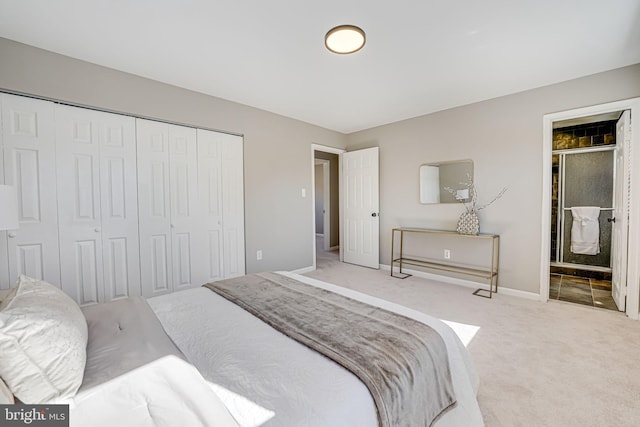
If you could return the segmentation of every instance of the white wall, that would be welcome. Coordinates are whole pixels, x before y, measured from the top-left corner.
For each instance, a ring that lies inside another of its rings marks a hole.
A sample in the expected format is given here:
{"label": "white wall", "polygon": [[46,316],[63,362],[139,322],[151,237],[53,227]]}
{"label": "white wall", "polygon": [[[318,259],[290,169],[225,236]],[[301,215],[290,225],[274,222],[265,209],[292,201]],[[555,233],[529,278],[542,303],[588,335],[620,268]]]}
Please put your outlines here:
{"label": "white wall", "polygon": [[[244,164],[247,271],[286,270],[302,268],[313,265],[312,216],[312,173],[309,155],[311,143],[344,148],[347,138],[342,134],[261,110],[106,68],[0,38],[0,90],[23,93],[133,115],[157,119],[244,135]],[[256,261],[257,249],[263,250],[263,261]],[[300,197],[302,187],[306,188],[307,198]]]}
{"label": "white wall", "polygon": [[[348,136],[261,110],[106,68],[0,38],[0,89],[29,94],[114,111],[245,135],[245,192],[247,272],[281,269],[297,269],[312,265],[312,174],[309,150],[312,143],[342,148],[380,147],[381,207],[381,263],[390,264],[390,229],[400,224],[453,229],[461,211],[459,205],[421,205],[418,200],[418,166],[424,163],[469,158],[474,161],[475,176],[481,202],[491,197],[505,185],[509,186],[508,194],[481,214],[481,230],[501,234],[501,286],[538,293],[539,282],[542,139],[542,116],[547,113],[640,96],[640,64],[521,93],[448,110],[355,133]],[[255,251],[263,250],[263,261],[256,261]],[[300,197],[303,186],[308,196]]]}
{"label": "white wall", "polygon": [[[481,231],[501,234],[500,261],[500,286],[531,292],[538,293],[541,241],[542,149],[542,118],[544,114],[640,96],[640,64],[627,67],[562,83],[431,114],[355,133],[348,136],[348,150],[372,146],[380,146],[381,240],[381,263],[388,265],[390,261],[390,230],[396,226],[419,226],[437,228],[454,229],[462,208],[457,204],[425,205],[419,204],[418,173],[420,164],[459,159],[472,159],[480,202],[489,201],[504,185],[509,187],[508,192],[493,205],[480,213]],[[451,246],[454,262],[456,252],[455,241],[441,244]]]}

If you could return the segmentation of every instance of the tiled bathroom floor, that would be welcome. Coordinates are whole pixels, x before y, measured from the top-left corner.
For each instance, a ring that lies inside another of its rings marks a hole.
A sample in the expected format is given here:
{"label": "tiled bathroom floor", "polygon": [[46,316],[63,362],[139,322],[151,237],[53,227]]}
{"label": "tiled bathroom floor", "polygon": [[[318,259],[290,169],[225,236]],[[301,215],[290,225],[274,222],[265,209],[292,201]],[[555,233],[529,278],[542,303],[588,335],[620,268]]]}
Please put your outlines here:
{"label": "tiled bathroom floor", "polygon": [[618,311],[618,309],[611,294],[611,282],[565,275],[555,274],[550,274],[550,285],[549,298],[569,302]]}

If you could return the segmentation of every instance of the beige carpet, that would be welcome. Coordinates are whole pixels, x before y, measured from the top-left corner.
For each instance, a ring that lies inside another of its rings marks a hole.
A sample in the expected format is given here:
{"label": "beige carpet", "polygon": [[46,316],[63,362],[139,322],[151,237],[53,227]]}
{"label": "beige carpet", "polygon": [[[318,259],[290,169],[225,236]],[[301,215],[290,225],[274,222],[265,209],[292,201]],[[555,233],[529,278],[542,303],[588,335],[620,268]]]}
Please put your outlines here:
{"label": "beige carpet", "polygon": [[544,303],[498,294],[491,300],[472,295],[469,288],[413,277],[403,280],[391,278],[387,271],[369,269],[339,262],[336,253],[318,252],[318,269],[306,275],[399,303],[442,319],[480,327],[468,346],[479,374],[481,383],[478,400],[487,427],[542,426],[640,426],[640,322],[631,321],[620,313],[555,301]]}

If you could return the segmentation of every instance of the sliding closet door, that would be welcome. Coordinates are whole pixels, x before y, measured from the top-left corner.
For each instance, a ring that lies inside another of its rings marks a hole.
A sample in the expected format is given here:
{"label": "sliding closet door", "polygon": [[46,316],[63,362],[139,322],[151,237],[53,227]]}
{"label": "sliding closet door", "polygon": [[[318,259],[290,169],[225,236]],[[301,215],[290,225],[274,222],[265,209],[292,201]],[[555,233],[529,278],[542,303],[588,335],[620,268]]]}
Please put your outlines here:
{"label": "sliding closet door", "polygon": [[134,118],[67,106],[56,106],[57,175],[60,191],[58,201],[62,289],[80,304],[88,304],[112,300],[140,294],[139,283],[138,240],[136,198],[136,167]]}
{"label": "sliding closet door", "polygon": [[131,117],[103,113],[101,119],[100,134],[100,192],[102,228],[102,240],[104,271],[104,302],[128,297],[141,295],[138,220],[137,165],[135,119]]}
{"label": "sliding closet door", "polygon": [[96,303],[103,300],[103,268],[102,259],[99,176],[99,145],[94,112],[89,110],[82,110],[71,107],[56,106],[57,175],[60,191],[58,199],[59,213],[59,233],[60,237],[62,289],[80,304]]}
{"label": "sliding closet door", "polygon": [[[0,290],[10,288],[9,268],[7,247],[8,243],[8,233],[10,232],[0,230]],[[1,111],[2,102],[0,98],[0,184],[5,184],[4,177],[4,144],[2,136],[3,124],[3,119]]]}
{"label": "sliding closet door", "polygon": [[245,274],[244,243],[243,145],[241,137],[81,108],[58,105],[50,102],[0,93],[0,183],[17,186],[20,226],[18,230],[0,231],[0,289],[7,289],[22,274],[47,281],[60,287],[80,304],[104,302],[141,294],[148,297]]}
{"label": "sliding closet door", "polygon": [[150,297],[170,292],[173,288],[171,284],[173,279],[170,210],[169,147],[169,138],[168,125],[164,123],[140,119],[136,119],[138,172],[138,201],[140,246],[141,284],[143,296]]}
{"label": "sliding closet door", "polygon": [[[47,281],[60,287],[60,264],[58,242],[58,230],[55,151],[54,103],[6,94],[0,94],[0,101],[2,108],[2,138],[4,149],[4,184],[17,186],[20,228],[7,233],[8,276],[11,284],[22,274]],[[8,284],[2,283],[0,287],[6,288]],[[7,277],[7,274],[0,274],[0,278]]]}
{"label": "sliding closet door", "polygon": [[221,134],[222,142],[222,194],[223,198],[222,208],[224,277],[227,278],[240,276],[245,274],[244,224],[243,144],[242,137],[233,135]]}
{"label": "sliding closet door", "polygon": [[224,134],[207,130],[197,129],[199,193],[200,208],[203,218],[202,222],[203,232],[206,238],[205,247],[205,266],[203,284],[223,279],[223,267],[222,198],[222,143],[221,138]]}
{"label": "sliding closet door", "polygon": [[205,276],[202,272],[206,270],[204,263],[205,238],[198,200],[198,166],[196,136],[196,129],[182,126],[169,125],[169,170],[170,192],[170,215],[173,263],[173,273],[172,290],[176,290],[203,285]]}

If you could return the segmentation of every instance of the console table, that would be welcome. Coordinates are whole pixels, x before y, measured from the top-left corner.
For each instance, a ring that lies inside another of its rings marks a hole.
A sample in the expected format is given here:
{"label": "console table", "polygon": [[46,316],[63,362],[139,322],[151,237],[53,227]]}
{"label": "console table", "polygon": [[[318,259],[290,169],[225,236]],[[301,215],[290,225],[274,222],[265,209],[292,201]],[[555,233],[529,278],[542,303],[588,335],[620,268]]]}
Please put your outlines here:
{"label": "console table", "polygon": [[[489,283],[489,290],[479,288],[472,294],[487,298],[492,298],[492,293],[497,293],[498,285],[499,247],[499,235],[481,233],[477,235],[470,235],[462,234],[452,231],[412,228],[392,228],[391,256],[391,276],[402,279],[412,276],[403,272],[403,265],[412,265],[436,270],[456,273],[486,279]],[[405,234],[413,234],[418,233],[425,235],[434,235],[443,236],[448,238],[464,240],[471,239],[484,239],[490,241],[490,251],[487,247],[487,256],[489,263],[484,267],[473,267],[450,263],[442,262],[439,260],[425,260],[414,258],[410,258],[403,255],[403,247]],[[399,253],[397,258],[395,254],[395,247],[396,235],[399,235]],[[398,274],[394,274],[394,265],[398,263]],[[487,295],[480,294],[481,292],[489,293]]]}

